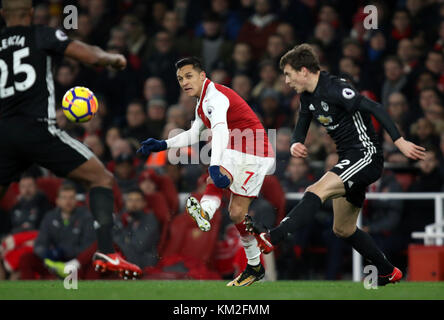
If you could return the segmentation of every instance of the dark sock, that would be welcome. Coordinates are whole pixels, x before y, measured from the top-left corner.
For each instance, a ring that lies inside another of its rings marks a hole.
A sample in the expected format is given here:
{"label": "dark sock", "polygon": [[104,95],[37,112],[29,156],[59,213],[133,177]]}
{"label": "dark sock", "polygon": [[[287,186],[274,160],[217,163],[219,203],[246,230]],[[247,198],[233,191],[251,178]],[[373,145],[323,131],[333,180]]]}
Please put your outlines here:
{"label": "dark sock", "polygon": [[293,232],[302,227],[306,225],[314,218],[314,214],[319,210],[322,204],[321,199],[314,193],[310,192],[306,192],[301,200],[288,214],[282,221],[280,225],[270,231],[270,239],[273,244],[277,244],[286,238],[288,234]]}
{"label": "dark sock", "polygon": [[348,243],[366,259],[368,260],[377,267],[379,275],[385,275],[389,274],[393,272],[394,267],[387,259],[383,252],[379,249],[371,236],[367,233],[357,228],[355,232],[350,236],[343,239]]}
{"label": "dark sock", "polygon": [[95,187],[91,188],[89,197],[90,207],[91,212],[95,220],[98,222],[99,226],[96,230],[97,239],[98,243],[98,250],[102,253],[106,254],[115,252],[113,245],[112,231],[113,225],[113,208],[114,206],[113,193],[111,189],[103,187]]}

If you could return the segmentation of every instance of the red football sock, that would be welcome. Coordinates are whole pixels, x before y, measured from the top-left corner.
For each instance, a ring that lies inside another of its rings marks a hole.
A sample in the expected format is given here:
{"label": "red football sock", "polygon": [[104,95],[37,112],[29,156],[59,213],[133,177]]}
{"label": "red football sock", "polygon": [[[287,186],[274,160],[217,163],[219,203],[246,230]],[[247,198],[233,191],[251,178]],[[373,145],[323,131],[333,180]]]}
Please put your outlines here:
{"label": "red football sock", "polygon": [[218,197],[221,201],[223,194],[223,189],[216,187],[213,183],[208,183],[204,192],[204,196],[213,196]]}

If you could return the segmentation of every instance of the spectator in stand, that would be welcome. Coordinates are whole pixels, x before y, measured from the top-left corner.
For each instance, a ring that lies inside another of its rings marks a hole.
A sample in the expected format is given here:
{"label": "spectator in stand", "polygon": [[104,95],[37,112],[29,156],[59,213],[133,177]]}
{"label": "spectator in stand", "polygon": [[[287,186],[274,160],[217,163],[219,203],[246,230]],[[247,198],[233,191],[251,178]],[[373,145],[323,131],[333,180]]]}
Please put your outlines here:
{"label": "spectator in stand", "polygon": [[93,28],[91,18],[89,14],[82,12],[84,13],[79,13],[78,18],[78,27],[73,35],[73,38],[84,42],[90,44],[92,44],[93,40],[92,39],[92,32]]}
{"label": "spectator in stand", "polygon": [[182,91],[179,98],[178,103],[180,105],[184,107],[186,111],[187,127],[188,129],[191,125],[191,122],[194,121],[195,117],[196,99],[193,97],[188,96],[184,91]]}
{"label": "spectator in stand", "polygon": [[324,59],[322,61],[326,64],[330,66],[334,66],[338,60],[340,53],[340,47],[338,46],[337,39],[335,34],[335,30],[329,23],[321,21],[317,23],[314,31],[314,38],[310,41],[317,41],[320,43],[323,54]]}
{"label": "spectator in stand", "polygon": [[282,36],[284,41],[284,44],[287,49],[294,47],[296,44],[296,37],[294,28],[290,23],[284,22],[280,22],[278,26],[277,25],[276,33]]}
{"label": "spectator in stand", "polygon": [[[370,34],[367,49],[366,55],[363,60],[365,61],[364,67],[367,78],[369,78],[374,82],[382,83],[384,79],[384,75],[383,62],[386,55],[387,43],[384,33],[382,31],[376,30]],[[380,88],[374,88],[373,91],[379,92]]]}
{"label": "spectator in stand", "polygon": [[[112,5],[106,0],[89,0],[88,3],[88,13],[91,19],[91,23],[92,27],[91,34],[92,44],[99,45],[97,46],[105,47],[106,43],[106,39],[108,38],[109,31],[115,23],[115,21],[109,11],[109,7]],[[79,28],[80,26],[80,20],[79,22]]]}
{"label": "spectator in stand", "polygon": [[395,10],[392,20],[392,29],[390,30],[389,39],[388,37],[389,51],[393,53],[396,49],[399,41],[405,38],[409,38],[412,34],[412,30],[410,14],[409,14],[408,10],[400,8],[400,9]]}
{"label": "spectator in stand", "polygon": [[121,28],[125,31],[126,35],[126,42],[128,49],[129,53],[135,56],[142,58],[143,54],[146,50],[148,46],[148,38],[145,32],[144,27],[140,20],[134,15],[130,14],[126,14],[121,18],[120,24]]}
{"label": "spectator in stand", "polygon": [[103,143],[99,136],[94,134],[93,134],[86,136],[83,142],[84,144],[91,149],[96,156],[104,163],[110,159],[106,159],[105,148]]}
{"label": "spectator in stand", "polygon": [[257,105],[255,101],[252,97],[252,82],[251,78],[244,74],[237,74],[232,78],[231,87],[241,98],[245,100],[250,107],[255,111],[257,110]]}
{"label": "spectator in stand", "polygon": [[405,74],[409,74],[412,70],[416,68],[418,64],[418,55],[419,57],[418,51],[413,45],[412,39],[408,38],[404,38],[398,42],[397,53],[397,55],[401,60],[403,64],[403,70]]}
{"label": "spectator in stand", "polygon": [[318,21],[321,21],[329,23],[338,33],[338,35],[342,35],[342,29],[341,22],[339,18],[338,13],[336,9],[333,5],[326,3],[321,5],[319,9],[317,19],[318,17]]}
{"label": "spectator in stand", "polygon": [[151,3],[151,7],[149,11],[147,11],[151,13],[151,15],[149,18],[149,29],[155,31],[153,32],[157,32],[162,29],[162,22],[166,13],[168,9],[167,4],[163,1],[156,0]]}
{"label": "spectator in stand", "polygon": [[427,119],[434,124],[435,129],[437,132],[441,132],[444,130],[443,126],[444,122],[444,108],[442,104],[437,103],[433,103],[425,110],[424,115],[425,113],[425,118]]}
{"label": "spectator in stand", "polygon": [[[211,0],[211,11],[212,11],[219,15],[223,28],[223,32],[227,38],[231,41],[236,41],[239,31],[241,27],[241,21],[238,12],[229,9],[230,2],[227,0]],[[201,28],[203,27],[199,27],[196,33],[198,35],[202,34]]]}
{"label": "spectator in stand", "polygon": [[385,80],[381,90],[381,101],[384,106],[388,106],[388,99],[391,93],[396,92],[402,92],[405,88],[407,84],[407,76],[404,74],[402,61],[396,56],[391,56],[386,58],[384,62],[384,68]]}
{"label": "spectator in stand", "polygon": [[143,95],[146,102],[149,102],[152,98],[156,97],[167,98],[166,89],[164,83],[162,79],[158,77],[149,77],[144,81]]}
{"label": "spectator in stand", "polygon": [[[282,183],[282,186],[285,192],[304,192],[305,188],[309,185],[314,182],[314,177],[311,172],[307,159],[291,157],[288,163],[285,174],[285,179]],[[295,200],[291,201],[287,201],[287,207],[292,208],[295,204]]]}
{"label": "spectator in stand", "polygon": [[175,102],[179,94],[179,86],[177,85],[176,74],[174,64],[178,59],[179,57],[178,53],[174,49],[174,44],[171,35],[165,30],[159,30],[154,37],[154,48],[153,52],[145,57],[143,61],[145,71],[147,75],[161,78],[164,82],[168,99]]}
{"label": "spectator in stand", "polygon": [[[168,108],[166,118],[167,123],[174,123],[176,128],[181,128],[179,129],[187,130],[186,129],[188,125],[186,115],[186,111],[184,107],[180,105],[175,105]],[[146,135],[142,140],[146,138],[148,136],[152,136],[150,135]]]}
{"label": "spectator in stand", "polygon": [[258,60],[266,49],[268,38],[271,34],[275,33],[279,23],[276,16],[271,11],[271,0],[255,0],[255,7],[254,5],[255,12],[241,27],[237,40],[239,42],[246,42],[251,46],[253,59]]}
{"label": "spectator in stand", "polygon": [[[157,139],[161,137],[164,125],[166,124],[166,114],[167,102],[161,98],[154,97],[148,101],[147,108],[147,121],[146,119],[147,126],[150,130],[151,136]],[[146,136],[140,139],[139,142],[146,138]]]}
{"label": "spectator in stand", "polygon": [[128,139],[133,139],[137,142],[142,141],[146,136],[150,136],[152,135],[146,122],[147,119],[143,102],[138,100],[134,100],[127,105],[126,112],[126,123],[127,125],[122,131],[123,136]]}
{"label": "spectator in stand", "polygon": [[237,42],[234,46],[230,61],[228,63],[228,71],[233,77],[239,74],[244,74],[248,76],[254,83],[257,79],[256,65],[252,58],[251,48],[249,44],[244,42]]}
{"label": "spectator in stand", "polygon": [[268,59],[274,61],[277,67],[279,66],[279,61],[282,55],[287,51],[287,47],[283,36],[277,33],[273,33],[275,34],[270,35],[268,39],[266,50],[263,59]]}
{"label": "spectator in stand", "polygon": [[67,261],[75,257],[93,243],[95,239],[95,235],[92,216],[85,207],[77,207],[76,193],[76,189],[73,185],[65,184],[60,187],[56,202],[57,206],[55,209],[46,213],[41,223],[33,252],[27,253],[22,256],[19,263],[19,270],[21,275],[20,279],[35,279],[35,274],[38,274],[39,278],[47,278],[51,275],[43,263],[48,259],[54,261]]}
{"label": "spectator in stand", "polygon": [[114,229],[113,239],[125,256],[136,264],[142,269],[149,266],[154,266],[158,260],[158,254],[157,247],[159,243],[160,235],[160,227],[159,222],[155,215],[146,209],[147,205],[143,192],[137,188],[127,189],[124,195],[125,205],[125,212],[121,215],[123,223],[118,224]]}
{"label": "spectator in stand", "polygon": [[137,187],[137,172],[134,166],[134,157],[132,154],[122,153],[114,160],[115,164],[114,173],[119,189],[124,193],[136,187]]}
{"label": "spectator in stand", "polygon": [[433,73],[437,79],[441,82],[441,78],[443,74],[444,70],[444,56],[443,52],[431,50],[427,54],[426,59],[424,65],[426,69],[427,70]]}
{"label": "spectator in stand", "polygon": [[82,140],[86,137],[90,135],[95,135],[102,136],[103,132],[101,131],[103,130],[102,119],[100,115],[96,114],[92,119],[86,122],[80,124],[83,130],[83,135]]}
{"label": "spectator in stand", "polygon": [[193,54],[188,45],[193,39],[187,35],[186,30],[181,24],[180,17],[177,11],[170,10],[165,12],[162,23],[162,27],[167,31],[168,31],[170,35],[173,40],[175,50],[179,53],[180,56],[188,56]]}
{"label": "spectator in stand", "polygon": [[360,90],[366,88],[368,89],[369,87],[368,81],[366,81],[365,76],[361,70],[361,68],[357,61],[352,58],[344,56],[340,59],[339,64],[339,70],[341,74],[346,75],[350,78],[355,88]]}
{"label": "spectator in stand", "polygon": [[285,177],[285,173],[287,164],[290,159],[290,152],[292,133],[292,129],[286,127],[282,127],[277,130],[276,141],[276,169],[274,174],[278,177],[280,181],[283,181]]}
{"label": "spectator in stand", "polygon": [[[131,259],[141,268],[155,265],[159,259],[157,247],[159,243],[160,231],[160,227],[159,222],[155,215],[147,209],[147,203],[141,190],[137,188],[130,188],[124,195],[125,203],[124,210],[120,215],[114,215],[113,242],[116,247],[126,258]],[[92,257],[97,248],[97,241],[78,254],[72,259],[66,262],[60,261],[46,261],[49,269],[61,278],[67,277],[64,271],[67,265],[75,268],[88,279],[95,279],[100,278],[100,275],[91,271],[92,267]],[[121,275],[130,279],[131,275]]]}
{"label": "spectator in stand", "polygon": [[233,46],[232,42],[226,39],[222,31],[223,28],[221,18],[217,13],[209,11],[204,14],[202,23],[203,29],[203,33],[200,38],[196,38],[193,43],[194,51],[194,55],[202,57],[205,69],[209,75],[212,72],[215,66],[216,62],[221,61],[227,64],[227,58],[233,50]]}
{"label": "spectator in stand", "polygon": [[20,258],[23,254],[29,253],[33,251],[33,244],[38,234],[38,230],[45,213],[51,208],[50,204],[46,195],[38,190],[36,179],[31,175],[24,173],[19,182],[19,188],[18,201],[11,210],[9,214],[12,228],[11,233],[5,236],[2,241],[0,252],[1,252],[0,263],[2,263],[9,275],[9,280],[15,280],[19,278],[18,270]]}
{"label": "spectator in stand", "polygon": [[268,60],[264,60],[259,64],[260,76],[260,80],[253,89],[252,93],[253,99],[259,99],[262,93],[266,88],[271,89],[278,91],[279,90],[278,73],[277,69],[273,61]]}
{"label": "spectator in stand", "polygon": [[50,15],[49,8],[47,4],[42,3],[37,5],[34,8],[33,20],[33,24],[37,24],[48,25],[50,20]]}
{"label": "spectator in stand", "polygon": [[438,146],[439,142],[439,138],[436,134],[434,124],[429,119],[425,118],[420,118],[411,126],[410,131],[412,137],[412,141],[428,147],[433,146]]}
{"label": "spectator in stand", "polygon": [[408,118],[409,114],[409,106],[406,97],[402,93],[398,92],[394,92],[389,95],[388,100],[387,110],[391,117],[394,122],[401,128],[403,132],[408,132],[408,128],[410,127],[411,123],[408,121],[412,120]]}
{"label": "spectator in stand", "polygon": [[365,58],[363,49],[361,43],[355,39],[351,38],[347,38],[342,41],[342,56],[351,58],[358,62],[359,63],[363,63]]}
{"label": "spectator in stand", "polygon": [[270,88],[265,88],[262,92],[259,98],[260,102],[260,113],[265,130],[272,129],[278,129],[286,123],[287,117],[286,115],[280,107],[280,99],[279,92]]}

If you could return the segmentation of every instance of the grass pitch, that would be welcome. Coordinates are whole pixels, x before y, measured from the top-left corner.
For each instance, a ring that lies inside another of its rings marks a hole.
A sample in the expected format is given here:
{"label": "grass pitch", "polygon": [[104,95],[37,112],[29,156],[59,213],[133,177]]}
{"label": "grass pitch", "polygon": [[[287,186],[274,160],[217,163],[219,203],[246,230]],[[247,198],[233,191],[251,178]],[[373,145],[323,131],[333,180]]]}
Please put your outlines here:
{"label": "grass pitch", "polygon": [[226,287],[226,281],[156,281],[152,280],[124,281],[79,281],[77,290],[68,290],[64,288],[63,281],[0,281],[0,300],[75,300],[79,299],[86,300],[221,300],[309,300],[313,299],[320,300],[383,300],[387,299],[394,300],[444,300],[444,282],[402,282],[397,284],[370,290],[365,289],[362,283],[356,283],[348,281],[288,281],[262,282],[256,283],[249,287]]}

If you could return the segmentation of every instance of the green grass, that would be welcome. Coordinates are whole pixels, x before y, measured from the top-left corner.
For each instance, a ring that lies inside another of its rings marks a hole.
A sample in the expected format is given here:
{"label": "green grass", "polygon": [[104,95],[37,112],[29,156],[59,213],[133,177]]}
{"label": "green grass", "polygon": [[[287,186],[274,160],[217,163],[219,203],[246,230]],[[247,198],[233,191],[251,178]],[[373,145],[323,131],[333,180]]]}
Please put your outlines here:
{"label": "green grass", "polygon": [[346,281],[291,281],[261,282],[248,287],[225,287],[226,281],[166,281],[141,280],[137,281],[79,281],[77,290],[64,290],[63,281],[0,281],[0,300],[11,299],[88,299],[116,299],[120,300],[131,299],[178,300],[272,300],[317,299],[322,300],[327,299],[376,299],[399,299],[406,300],[413,299],[444,300],[444,282],[404,282],[394,285],[390,285],[373,290],[365,290],[363,284]]}

